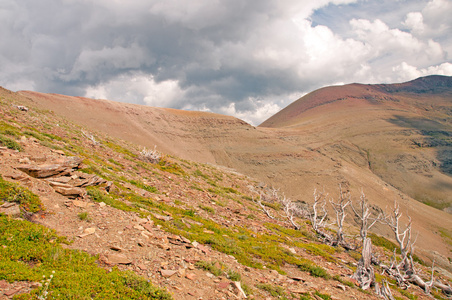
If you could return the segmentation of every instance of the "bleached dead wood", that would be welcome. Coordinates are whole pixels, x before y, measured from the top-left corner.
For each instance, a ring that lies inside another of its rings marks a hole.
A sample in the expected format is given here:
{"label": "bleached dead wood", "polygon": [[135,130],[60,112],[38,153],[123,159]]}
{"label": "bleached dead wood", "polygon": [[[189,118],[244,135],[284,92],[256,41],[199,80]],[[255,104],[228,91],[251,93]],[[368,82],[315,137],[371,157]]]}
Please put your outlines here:
{"label": "bleached dead wood", "polygon": [[381,222],[383,220],[383,216],[380,214],[375,217],[372,216],[372,213],[369,207],[368,201],[363,191],[361,191],[359,206],[359,208],[355,208],[352,203],[351,206],[355,216],[360,221],[358,221],[360,229],[360,236],[363,244],[368,232],[377,222]]}
{"label": "bleached dead wood", "polygon": [[300,225],[295,222],[294,217],[298,214],[299,214],[301,210],[297,205],[297,204],[285,196],[283,195],[280,200],[280,202],[282,205],[283,210],[288,221],[296,230],[300,229]]}
{"label": "bleached dead wood", "polygon": [[375,281],[375,277],[374,270],[371,263],[372,257],[372,243],[370,238],[366,238],[363,245],[362,256],[358,263],[358,266],[356,271],[352,277],[358,281],[362,289],[365,290],[374,285]]}
{"label": "bleached dead wood", "polygon": [[375,287],[376,294],[386,300],[395,300],[389,287],[389,285],[387,281],[383,279],[381,287],[379,284],[374,285],[376,286]]}
{"label": "bleached dead wood", "polygon": [[331,204],[336,214],[336,224],[338,228],[337,230],[336,237],[335,245],[341,245],[347,248],[352,248],[351,246],[345,243],[343,228],[346,215],[346,210],[347,206],[351,204],[351,197],[349,191],[346,195],[342,190],[342,188],[340,185],[340,191],[339,198],[337,202],[330,201]]}
{"label": "bleached dead wood", "polygon": [[432,287],[434,286],[442,290],[443,293],[452,297],[452,290],[449,286],[442,284],[434,279],[434,262],[432,263],[431,276],[429,282],[420,277],[417,271],[413,260],[414,246],[416,239],[412,240],[412,223],[410,217],[408,223],[403,230],[400,220],[402,215],[398,203],[395,203],[392,214],[385,218],[386,222],[392,230],[399,247],[401,254],[400,253],[401,258],[400,262],[397,261],[396,254],[394,250],[394,256],[389,267],[385,265],[380,265],[386,273],[396,279],[399,285],[403,288],[408,288],[410,284],[414,284],[420,287],[428,294],[430,293]]}

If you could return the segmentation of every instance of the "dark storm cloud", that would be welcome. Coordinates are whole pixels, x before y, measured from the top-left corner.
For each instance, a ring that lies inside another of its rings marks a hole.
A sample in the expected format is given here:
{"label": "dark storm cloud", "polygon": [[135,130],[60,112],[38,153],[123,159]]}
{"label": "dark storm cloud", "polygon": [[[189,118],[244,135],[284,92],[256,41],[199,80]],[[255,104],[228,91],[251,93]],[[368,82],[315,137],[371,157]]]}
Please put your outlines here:
{"label": "dark storm cloud", "polygon": [[[0,3],[0,16],[3,22],[0,31],[3,41],[0,45],[0,84],[11,89],[31,89],[39,91],[104,98],[115,100],[186,109],[201,109],[243,117],[256,124],[303,94],[321,86],[340,82],[392,80],[424,73],[448,70],[447,53],[436,40],[444,41],[444,45],[450,44],[444,33],[433,42],[427,32],[419,33],[419,28],[428,28],[426,22],[439,13],[436,8],[442,0],[416,1],[416,6],[401,9],[402,2],[385,3],[396,12],[390,16],[380,11],[383,22],[371,17],[372,7],[377,1],[361,1],[356,4],[353,0],[319,1],[279,1],[273,0],[235,1],[205,0],[182,1],[178,0],[152,1],[136,0],[124,1],[60,0],[24,1],[5,0]],[[341,8],[350,13],[340,22],[347,22],[347,26],[334,26],[334,20],[322,19],[322,14],[332,16]],[[377,38],[382,34],[391,42],[382,46]],[[406,35],[400,38],[397,26],[403,23]],[[418,8],[420,12],[407,17],[408,13]],[[420,23],[418,14],[425,15],[424,23]],[[357,5],[364,11],[360,16],[356,11]],[[406,59],[408,49],[415,49],[408,53],[412,59]],[[405,16],[398,25],[396,19]]]}

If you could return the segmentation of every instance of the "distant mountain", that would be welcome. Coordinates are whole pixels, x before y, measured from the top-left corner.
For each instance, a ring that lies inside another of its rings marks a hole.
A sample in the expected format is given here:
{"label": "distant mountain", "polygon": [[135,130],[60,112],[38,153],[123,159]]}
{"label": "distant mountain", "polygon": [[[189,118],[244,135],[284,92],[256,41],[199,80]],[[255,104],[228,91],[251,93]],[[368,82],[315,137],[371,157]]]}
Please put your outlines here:
{"label": "distant mountain", "polygon": [[264,127],[290,130],[305,140],[301,144],[318,148],[327,153],[338,151],[338,156],[352,161],[353,157],[346,157],[344,152],[339,150],[339,145],[345,142],[352,144],[366,153],[370,170],[387,182],[415,199],[441,209],[451,211],[452,195],[452,77],[444,76],[429,76],[399,84],[383,84],[371,85],[353,84],[323,88],[315,91],[301,98],[267,120],[259,126]]}

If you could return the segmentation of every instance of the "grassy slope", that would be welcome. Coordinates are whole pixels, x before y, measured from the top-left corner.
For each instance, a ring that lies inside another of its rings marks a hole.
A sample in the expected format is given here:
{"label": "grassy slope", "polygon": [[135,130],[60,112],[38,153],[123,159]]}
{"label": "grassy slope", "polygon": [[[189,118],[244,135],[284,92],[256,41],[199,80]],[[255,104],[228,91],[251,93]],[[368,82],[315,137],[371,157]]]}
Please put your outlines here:
{"label": "grassy slope", "polygon": [[[332,274],[321,266],[331,262],[341,264],[336,255],[347,256],[350,261],[355,261],[356,253],[346,253],[342,250],[323,245],[318,242],[306,220],[298,220],[302,225],[302,230],[292,230],[283,222],[263,222],[266,218],[252,200],[253,195],[246,186],[258,184],[242,175],[223,171],[213,166],[194,163],[165,155],[159,164],[145,163],[139,157],[139,150],[135,146],[100,135],[95,137],[98,144],[94,145],[83,134],[80,128],[45,111],[20,112],[14,109],[12,98],[1,98],[2,121],[0,134],[19,145],[21,136],[32,137],[44,147],[63,150],[67,155],[76,155],[84,158],[85,172],[94,173],[114,183],[116,187],[114,192],[107,193],[99,186],[88,190],[93,201],[103,202],[115,208],[148,216],[166,230],[210,246],[214,249],[234,256],[242,264],[256,268],[271,268],[283,273],[285,264],[295,265],[312,276],[321,277],[328,281],[338,280],[354,288],[354,284],[344,280],[337,274]],[[65,241],[50,230],[23,220],[14,220],[1,216],[2,235],[1,262],[4,272],[0,274],[0,279],[39,281],[42,275],[48,276],[56,271],[48,291],[57,298],[71,298],[74,294],[106,299],[116,294],[126,298],[169,298],[165,292],[148,284],[146,280],[130,273],[116,270],[109,273],[95,265],[95,259],[82,252],[63,249],[59,244]],[[2,180],[0,185],[3,201],[19,201],[25,210],[34,211],[41,208],[34,195]],[[168,202],[157,200],[177,190],[180,196],[175,200]],[[256,288],[288,296],[276,287],[264,285]],[[238,209],[237,222],[224,222],[233,221],[227,213],[231,209]],[[302,248],[304,255],[291,253],[287,247]],[[155,216],[170,215],[172,220],[166,223]],[[30,297],[44,292],[45,286],[33,292]],[[15,144],[8,142],[5,146],[13,148]],[[142,196],[142,190],[148,192],[147,196]],[[115,283],[115,290],[107,288]],[[254,225],[258,230],[250,230]],[[20,99],[14,99],[17,105]]]}

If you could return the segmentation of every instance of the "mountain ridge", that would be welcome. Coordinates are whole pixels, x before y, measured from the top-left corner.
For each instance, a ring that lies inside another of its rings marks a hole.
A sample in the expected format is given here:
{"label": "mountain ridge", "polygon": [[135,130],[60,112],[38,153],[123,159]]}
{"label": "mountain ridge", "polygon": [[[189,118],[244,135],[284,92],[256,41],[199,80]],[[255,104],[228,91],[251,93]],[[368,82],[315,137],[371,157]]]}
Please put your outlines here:
{"label": "mountain ridge", "polygon": [[[329,88],[341,93],[327,93],[322,100],[326,104],[314,106],[305,111],[309,113],[305,118],[285,128],[254,127],[236,118],[213,114],[145,107],[108,101],[84,100],[74,97],[21,91],[19,95],[27,97],[30,104],[51,111],[87,128],[93,132],[100,131],[150,149],[156,146],[158,150],[187,159],[224,166],[253,177],[279,189],[293,200],[311,202],[313,189],[324,190],[332,195],[337,194],[338,186],[342,185],[356,195],[363,189],[374,204],[383,207],[391,206],[395,200],[400,201],[411,217],[419,222],[416,229],[427,237],[419,246],[449,255],[442,237],[429,234],[438,228],[452,223],[450,215],[419,203],[423,202],[446,211],[452,202],[450,177],[437,170],[449,156],[449,144],[437,147],[426,146],[443,140],[443,136],[427,139],[419,130],[399,125],[407,123],[420,125],[412,121],[419,108],[406,102],[406,94],[393,98],[380,91],[375,94],[369,94],[368,85],[352,84]],[[324,88],[304,96],[314,95],[329,89]],[[438,159],[437,149],[443,151],[444,158]],[[437,110],[423,111],[428,114],[438,114]],[[436,102],[443,103],[444,99],[437,96]],[[343,128],[343,133],[336,132],[337,128]],[[442,215],[443,221],[438,221],[438,215]],[[402,115],[397,117],[394,112]]]}

